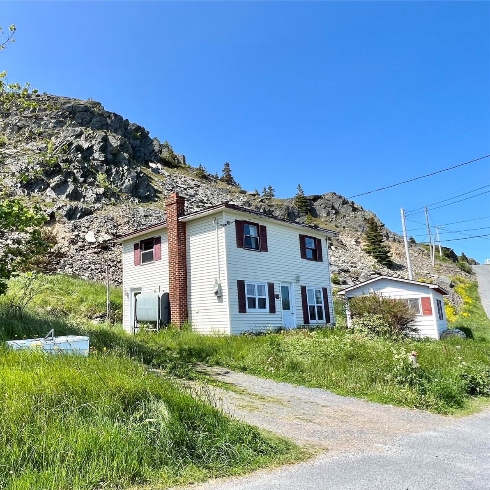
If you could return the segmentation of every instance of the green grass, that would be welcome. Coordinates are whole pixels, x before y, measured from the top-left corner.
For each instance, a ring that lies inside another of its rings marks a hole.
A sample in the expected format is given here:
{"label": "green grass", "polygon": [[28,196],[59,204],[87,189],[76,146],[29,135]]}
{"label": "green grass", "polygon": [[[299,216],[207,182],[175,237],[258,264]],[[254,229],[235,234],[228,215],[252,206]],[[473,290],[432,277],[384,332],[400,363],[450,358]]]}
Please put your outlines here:
{"label": "green grass", "polygon": [[195,399],[172,382],[148,373],[144,367],[120,355],[93,355],[87,358],[77,356],[47,355],[40,352],[23,352],[0,350],[0,488],[7,490],[34,489],[64,489],[123,488],[131,484],[155,483],[166,485],[243,472],[281,460],[288,460],[298,456],[292,445],[278,438],[266,436],[253,427],[228,418],[209,404]]}
{"label": "green grass", "polygon": [[[93,324],[86,319],[105,312],[105,286],[65,276],[39,277],[37,285],[47,285],[24,312],[9,307],[22,290],[22,279],[15,279],[7,297],[2,298],[0,305],[0,340],[41,337],[53,328],[57,336],[69,333],[90,335],[91,353],[89,357],[50,355],[34,351],[25,352],[9,351],[0,346],[0,488],[8,490],[124,488],[149,484],[163,487],[249,471],[263,466],[302,459],[307,453],[288,442],[225,416],[212,399],[196,399],[177,382],[152,374],[139,360],[151,364],[157,349],[144,339],[127,335],[117,326]],[[190,368],[180,361],[172,364],[175,353],[167,352],[165,365],[169,371],[186,375]]]}

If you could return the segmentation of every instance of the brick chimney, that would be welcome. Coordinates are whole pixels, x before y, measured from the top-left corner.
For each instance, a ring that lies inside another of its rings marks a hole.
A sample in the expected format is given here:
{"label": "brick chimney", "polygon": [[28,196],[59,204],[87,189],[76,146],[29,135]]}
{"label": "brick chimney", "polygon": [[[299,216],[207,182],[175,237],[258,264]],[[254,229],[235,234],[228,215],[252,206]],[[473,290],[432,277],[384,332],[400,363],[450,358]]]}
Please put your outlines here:
{"label": "brick chimney", "polygon": [[172,193],[166,200],[168,243],[169,277],[169,299],[172,323],[181,327],[188,318],[187,283],[186,239],[186,223],[179,222],[178,218],[184,215],[184,211],[185,199],[176,193]]}

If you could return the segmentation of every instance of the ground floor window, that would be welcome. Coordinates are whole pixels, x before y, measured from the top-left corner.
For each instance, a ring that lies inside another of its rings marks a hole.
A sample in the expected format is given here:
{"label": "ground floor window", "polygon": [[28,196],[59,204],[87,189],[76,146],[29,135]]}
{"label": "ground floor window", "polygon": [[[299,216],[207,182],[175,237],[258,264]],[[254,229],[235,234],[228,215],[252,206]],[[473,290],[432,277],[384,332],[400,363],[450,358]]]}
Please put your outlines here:
{"label": "ground floor window", "polygon": [[322,289],[320,288],[307,288],[307,295],[308,311],[310,323],[324,323],[325,321],[324,307]]}
{"label": "ground floor window", "polygon": [[247,311],[254,310],[261,310],[265,311],[268,309],[267,300],[267,283],[258,283],[246,282],[246,289]]}
{"label": "ground floor window", "polygon": [[420,302],[419,298],[411,298],[406,300],[409,308],[412,311],[417,315],[421,315],[421,311]]}
{"label": "ground floor window", "polygon": [[436,299],[436,302],[438,314],[438,319],[440,320],[444,320],[444,310],[442,301],[440,299]]}

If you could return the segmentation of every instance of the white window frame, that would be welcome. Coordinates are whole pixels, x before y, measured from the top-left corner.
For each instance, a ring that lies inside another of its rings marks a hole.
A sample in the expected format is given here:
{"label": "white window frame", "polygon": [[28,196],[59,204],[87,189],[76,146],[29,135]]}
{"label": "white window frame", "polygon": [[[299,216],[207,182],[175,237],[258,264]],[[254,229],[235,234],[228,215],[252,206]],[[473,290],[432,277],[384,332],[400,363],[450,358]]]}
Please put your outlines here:
{"label": "white window frame", "polygon": [[[151,263],[155,261],[155,254],[154,250],[155,244],[155,239],[153,238],[149,238],[140,241],[140,265],[143,265]],[[144,250],[144,245],[145,243],[149,243],[151,240],[152,244],[152,245],[151,249]],[[151,260],[144,260],[144,257],[149,256],[151,255]]]}
{"label": "white window frame", "polygon": [[[268,284],[265,282],[251,282],[245,281],[245,296],[247,312],[268,312],[269,310],[268,288]],[[265,308],[258,308],[259,303],[259,299],[263,299],[261,298],[265,298]],[[256,306],[255,308],[249,307],[249,298],[254,298]],[[264,295],[258,295],[258,286],[263,286],[264,290]],[[249,286],[254,286],[254,295],[249,294]]]}
{"label": "white window frame", "polygon": [[[305,245],[305,255],[307,260],[314,261],[318,261],[318,256],[317,241],[314,237],[306,236],[304,237]],[[307,244],[310,239],[313,243],[313,247],[309,247]],[[311,251],[312,257],[308,257],[308,252]]]}
{"label": "white window frame", "polygon": [[[417,316],[422,316],[422,311],[420,298],[407,298],[406,301],[408,306],[411,311],[414,311]],[[414,307],[416,303],[417,308],[415,309]]]}
{"label": "white window frame", "polygon": [[[244,221],[243,225],[244,241],[244,249],[258,251],[260,251],[261,247],[260,240],[260,226],[255,223]],[[250,237],[250,242],[253,243],[255,239],[257,245],[256,247],[252,246],[246,246],[247,237]],[[250,231],[251,226],[256,229],[256,235],[251,234]],[[246,233],[247,226],[249,233]]]}
{"label": "white window frame", "polygon": [[[325,312],[325,308],[323,296],[323,291],[322,287],[306,287],[306,294],[308,309],[308,316],[310,324],[325,324],[326,322]],[[318,321],[317,309],[320,305],[322,308],[323,319]],[[311,318],[310,306],[315,307],[315,319]],[[310,303],[310,298],[308,292],[313,290],[313,297],[315,301],[314,303]],[[319,291],[320,295],[321,303],[316,302],[316,296],[315,291]]]}

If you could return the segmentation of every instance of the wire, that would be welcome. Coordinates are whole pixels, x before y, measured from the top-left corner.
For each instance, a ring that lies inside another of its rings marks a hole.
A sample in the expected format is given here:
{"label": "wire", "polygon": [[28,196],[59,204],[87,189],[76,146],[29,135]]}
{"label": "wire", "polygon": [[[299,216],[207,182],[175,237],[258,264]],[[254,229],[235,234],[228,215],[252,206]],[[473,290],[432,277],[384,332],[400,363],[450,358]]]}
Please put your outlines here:
{"label": "wire", "polygon": [[[426,207],[430,208],[430,207],[444,202],[451,201],[451,200],[464,195],[471,194],[471,193],[484,188],[490,187],[490,185],[486,185],[481,187],[480,187],[464,193],[436,202],[420,208],[418,208],[411,210],[406,211],[406,214],[410,214],[425,208]],[[475,196],[470,196],[473,197],[477,197]],[[436,208],[431,208],[434,209],[438,209]]]}
{"label": "wire", "polygon": [[479,238],[486,237],[490,236],[490,234],[484,234],[486,235],[470,236],[463,238],[457,238],[448,240],[444,240],[444,243],[452,241],[466,240],[468,239]]}
{"label": "wire", "polygon": [[366,195],[388,189],[397,186],[418,180],[457,168],[463,166],[467,165],[486,158],[490,157],[490,155],[486,155],[476,159],[466,162],[444,169],[437,171],[424,175],[407,180],[380,188],[370,191],[355,195],[349,197],[348,199],[350,199],[361,196]]}
{"label": "wire", "polygon": [[[467,220],[463,220],[461,221],[448,223],[437,225],[439,228],[450,225],[464,223],[483,219],[487,219],[490,218],[490,216],[484,216],[486,217],[481,217]],[[406,231],[416,231],[427,228],[424,226],[420,228],[411,229]],[[394,233],[403,234],[403,230],[398,230]],[[412,220],[407,219],[407,221],[410,221],[415,222]],[[415,235],[418,236],[423,236],[421,235]],[[420,224],[422,223],[417,223]]]}
{"label": "wire", "polygon": [[448,206],[461,202],[486,194],[490,193],[490,190],[475,195],[449,203],[431,208],[431,210],[439,209],[439,208]]}

